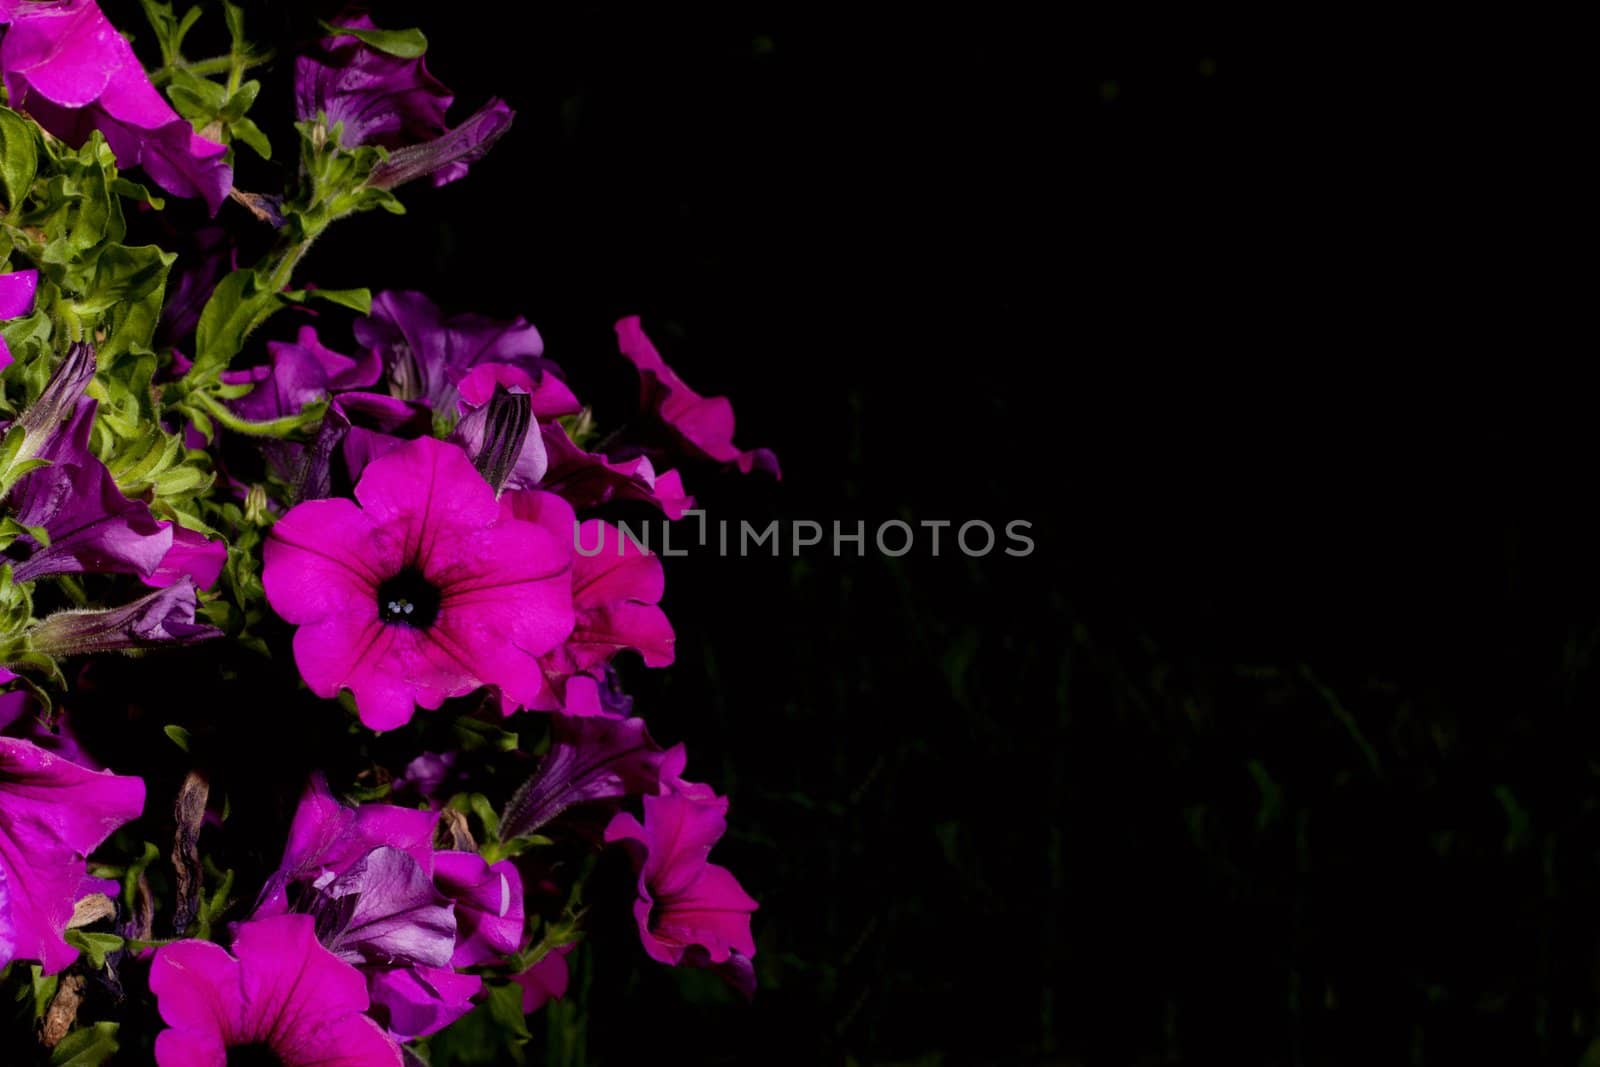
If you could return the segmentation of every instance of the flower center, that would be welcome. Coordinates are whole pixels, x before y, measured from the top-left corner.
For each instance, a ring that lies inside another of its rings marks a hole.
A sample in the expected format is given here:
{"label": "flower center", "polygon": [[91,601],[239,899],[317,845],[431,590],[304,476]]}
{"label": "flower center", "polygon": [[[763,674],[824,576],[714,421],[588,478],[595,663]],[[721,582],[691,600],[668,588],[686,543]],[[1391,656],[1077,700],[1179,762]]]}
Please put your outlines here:
{"label": "flower center", "polygon": [[408,567],[380,584],[377,593],[377,605],[380,618],[383,622],[423,629],[430,627],[437,617],[441,601],[439,590],[416,569]]}
{"label": "flower center", "polygon": [[245,1045],[232,1047],[227,1050],[226,1067],[283,1067],[284,1062],[269,1045],[263,1042],[258,1042]]}

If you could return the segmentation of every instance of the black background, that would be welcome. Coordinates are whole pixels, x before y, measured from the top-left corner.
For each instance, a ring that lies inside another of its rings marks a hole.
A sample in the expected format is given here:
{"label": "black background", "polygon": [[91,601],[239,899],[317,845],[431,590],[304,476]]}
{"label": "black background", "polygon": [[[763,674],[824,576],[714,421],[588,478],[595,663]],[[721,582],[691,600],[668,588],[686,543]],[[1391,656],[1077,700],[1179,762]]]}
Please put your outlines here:
{"label": "black background", "polygon": [[1597,756],[1592,710],[1597,591],[1589,432],[1576,382],[1510,373],[1525,356],[1485,280],[1501,230],[1491,166],[1510,151],[1496,67],[1438,37],[1412,47],[1378,26],[1358,45],[1335,40],[1330,27],[1058,17],[1048,23],[992,7],[900,17],[757,11],[716,22],[518,9],[515,28],[490,9],[380,5],[379,22],[426,29],[431,68],[459,94],[455,118],[498,94],[519,112],[514,129],[462,183],[403,192],[410,214],[344,222],[302,272],[319,285],[424,288],[449,309],[528,316],[602,421],[628,413],[633,380],[610,335],[614,318],[635,312],[690,384],[735,401],[741,444],[778,450],[783,483],[701,470],[687,478],[712,520],[1029,520],[1038,550],[1023,559],[916,548],[908,557],[728,559],[703,551],[669,563],[666,606],[679,632],[677,664],[629,678],[658,739],[688,742],[691,774],[732,795],[731,832],[716,854],[757,898],[759,995],[746,1009],[701,974],[669,972],[642,959],[624,906],[597,907],[571,1014],[546,1040],[554,1063],[580,1034],[587,1062],[824,1063],[1578,1063],[1597,1033]]}

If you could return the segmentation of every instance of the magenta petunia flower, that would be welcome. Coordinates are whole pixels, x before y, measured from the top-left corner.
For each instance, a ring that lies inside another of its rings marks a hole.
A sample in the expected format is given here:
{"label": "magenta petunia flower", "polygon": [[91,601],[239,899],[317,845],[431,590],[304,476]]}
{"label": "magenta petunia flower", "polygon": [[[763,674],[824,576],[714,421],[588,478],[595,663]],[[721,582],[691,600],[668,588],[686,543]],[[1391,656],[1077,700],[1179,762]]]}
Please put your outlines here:
{"label": "magenta petunia flower", "polygon": [[716,796],[708,787],[698,786],[685,793],[673,791],[643,798],[644,822],[625,812],[617,814],[604,832],[607,842],[624,841],[639,868],[638,893],[633,909],[644,948],[651,957],[666,964],[725,965],[735,954],[747,959],[756,953],[751,931],[751,914],[759,907],[727,869],[707,861],[709,853],[726,829],[727,798]]}
{"label": "magenta petunia flower", "polygon": [[146,586],[160,588],[169,586],[185,577],[191,578],[198,587],[208,589],[216,583],[227,558],[227,545],[220,539],[212,539],[180,525],[163,521],[161,526],[170,530],[173,542],[152,574],[140,576]]}
{"label": "magenta petunia flower", "polygon": [[565,429],[559,423],[551,422],[541,426],[548,467],[540,483],[541,488],[557,493],[578,509],[594,508],[616,500],[640,500],[659,507],[668,519],[677,520],[694,505],[694,499],[685,493],[680,476],[675,469],[657,474],[649,458],[642,455],[614,461],[601,454],[587,452],[573,442]]}
{"label": "magenta petunia flower", "polygon": [[457,940],[450,962],[453,967],[463,968],[499,962],[517,951],[523,937],[525,923],[523,889],[519,873],[508,859],[490,865],[477,853],[442,849],[434,854],[434,880],[439,889],[455,902]]}
{"label": "magenta petunia flower", "polygon": [[318,500],[296,506],[274,526],[265,547],[263,581],[271,607],[297,628],[293,651],[302,676],[315,694],[329,699],[345,688],[353,693],[362,722],[379,731],[407,723],[416,706],[430,708],[489,684],[521,704],[535,698],[543,685],[537,657],[559,644],[573,628],[570,534],[517,518],[496,496],[459,448],[427,437],[404,444],[366,467],[355,490],[356,502],[340,499]]}
{"label": "magenta petunia flower", "polygon": [[436,814],[380,802],[350,807],[336,800],[318,775],[297,808],[280,871],[269,880],[257,905],[256,917],[293,911],[314,913],[321,942],[341,958],[358,966],[369,984],[374,1013],[395,1036],[408,1040],[435,1032],[466,1014],[482,985],[479,977],[457,973],[458,968],[499,961],[515,951],[524,933],[522,881],[508,860],[491,866],[475,853],[433,849]]}
{"label": "magenta petunia flower", "polygon": [[[572,680],[585,676],[595,683],[618,651],[637,650],[648,667],[663,667],[673,663],[675,634],[659,603],[664,587],[664,572],[659,558],[622,534],[616,526],[597,519],[585,520],[574,532],[576,547],[572,568],[573,630],[563,643],[539,659],[544,683],[538,700],[524,705],[535,710],[562,710],[574,715],[602,713],[592,684],[586,682],[580,691],[597,699],[582,699],[569,692]],[[556,494],[541,491],[520,491],[503,497],[519,517],[570,527],[570,507]],[[503,707],[508,713],[516,708],[507,701]],[[545,515],[553,509],[563,514],[559,517]]]}
{"label": "magenta petunia flower", "polygon": [[[23,270],[0,275],[0,321],[21,317],[31,313],[37,286],[37,270]],[[14,360],[4,339],[0,336],[0,373]]]}
{"label": "magenta petunia flower", "polygon": [[16,959],[40,961],[46,975],[57,973],[76,960],[79,951],[66,944],[63,935],[87,875],[85,857],[120,826],[140,816],[146,791],[142,779],[91,771],[41,749],[29,741],[0,736],[0,967]]}
{"label": "magenta petunia flower", "polygon": [[393,393],[403,400],[419,400],[441,414],[457,404],[456,382],[481,363],[512,364],[532,373],[542,368],[543,341],[537,329],[520,317],[508,321],[467,313],[446,317],[424,293],[392,290],[373,296],[370,316],[356,321],[353,328],[358,343],[379,352]]}
{"label": "magenta petunia flower", "polygon": [[559,946],[545,955],[538,961],[525,970],[511,976],[511,980],[523,988],[522,1010],[525,1015],[533,1013],[550,1001],[562,999],[566,994],[569,982],[569,970],[566,958],[575,947],[575,943],[568,943]]}
{"label": "magenta petunia flower", "polygon": [[232,185],[232,167],[225,161],[226,146],[195,134],[191,126],[172,109],[151,84],[127,41],[114,28],[92,0],[62,0],[46,4],[29,0],[0,0],[0,24],[9,24],[0,43],[0,67],[12,107],[24,110],[49,132],[75,146],[81,146],[96,128],[103,134],[123,170],[141,166],[154,182],[175,196],[202,198],[214,215]]}
{"label": "magenta petunia flower", "polygon": [[162,946],[155,954],[149,981],[162,1018],[170,1026],[156,1038],[155,1054],[158,1067],[222,1067],[230,1063],[273,1063],[293,1067],[401,1067],[400,1048],[366,1012],[370,999],[361,973],[319,945],[310,916],[283,915],[246,922],[239,927],[231,954],[214,943],[190,940]]}
{"label": "magenta petunia flower", "polygon": [[734,414],[731,402],[725,397],[702,397],[689,388],[664,361],[655,346],[644,332],[637,316],[630,316],[617,322],[615,327],[621,352],[638,369],[641,386],[641,407],[664,425],[682,449],[690,455],[737,465],[742,473],[759,470],[778,478],[780,470],[776,455],[768,449],[742,450],[733,444]]}

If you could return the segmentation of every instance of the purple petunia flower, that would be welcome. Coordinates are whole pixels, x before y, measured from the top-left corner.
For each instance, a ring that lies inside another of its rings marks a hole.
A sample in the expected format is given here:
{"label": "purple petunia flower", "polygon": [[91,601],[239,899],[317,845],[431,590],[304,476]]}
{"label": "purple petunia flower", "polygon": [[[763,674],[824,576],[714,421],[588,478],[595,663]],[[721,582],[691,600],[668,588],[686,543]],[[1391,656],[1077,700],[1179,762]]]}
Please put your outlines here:
{"label": "purple petunia flower", "polygon": [[[324,114],[329,125],[341,124],[340,143],[347,148],[370,144],[392,149],[436,138],[446,131],[445,114],[454,97],[428,70],[423,57],[402,58],[373,47],[352,34],[339,34],[321,39],[321,55],[302,55],[295,60],[295,102],[297,119],[308,122]],[[370,17],[363,14],[338,18],[334,25],[360,30],[377,29]]]}
{"label": "purple petunia flower", "polygon": [[468,1012],[482,981],[456,969],[501,961],[516,951],[524,933],[523,886],[510,861],[490,865],[477,853],[433,849],[436,814],[379,802],[350,807],[334,798],[319,775],[312,783],[297,809],[281,869],[268,883],[257,906],[256,917],[296,910],[314,913],[320,940],[338,956],[358,966],[369,982],[374,1009],[392,1033],[407,1040],[435,1032]]}
{"label": "purple petunia flower", "polygon": [[61,657],[189,644],[224,636],[220,629],[196,621],[198,591],[192,579],[183,576],[172,584],[119,607],[96,610],[65,610],[52,614],[29,631],[29,641],[35,651],[55,657]]}
{"label": "purple petunia flower", "polygon": [[[21,317],[32,313],[38,275],[36,270],[23,270],[0,275],[0,321]],[[13,358],[2,336],[0,338],[0,373],[13,362]]]}
{"label": "purple petunia flower", "polygon": [[107,468],[88,448],[97,402],[82,395],[95,370],[95,354],[91,345],[75,344],[57,367],[40,398],[18,418],[25,432],[21,455],[48,460],[50,465],[29,472],[18,481],[10,500],[17,522],[47,531],[48,544],[41,544],[28,537],[22,540],[29,554],[14,564],[13,573],[18,582],[67,573],[130,573],[147,576],[155,572],[174,543],[171,529],[156,520],[143,502],[124,498]]}
{"label": "purple petunia flower", "polygon": [[[498,488],[515,490],[535,487],[543,477],[549,463],[537,422],[580,412],[581,405],[564,382],[551,373],[540,373],[537,379],[522,367],[500,363],[484,363],[475,367],[457,382],[461,417],[451,437],[463,445],[493,484],[497,476],[488,472],[497,466],[504,469]],[[515,435],[496,423],[498,412],[497,405],[519,396],[528,397]],[[481,453],[498,449],[504,454],[487,463]]]}
{"label": "purple petunia flower", "polygon": [[63,935],[87,877],[85,857],[121,825],[140,816],[146,791],[142,779],[91,771],[41,749],[29,741],[0,736],[0,967],[14,959],[39,960],[46,974],[56,974],[77,959],[78,951],[65,943]]}
{"label": "purple petunia flower", "polygon": [[702,397],[689,388],[665,362],[644,331],[637,316],[630,316],[617,322],[615,327],[621,352],[638,369],[641,386],[641,407],[667,429],[679,447],[689,455],[737,465],[742,473],[759,470],[777,477],[781,476],[776,454],[767,449],[742,450],[733,444],[734,416],[731,402],[725,397]]}
{"label": "purple petunia flower", "polygon": [[202,198],[214,215],[232,185],[232,169],[225,160],[226,146],[201,136],[162,99],[145,74],[131,48],[92,0],[61,0],[52,3],[0,0],[0,24],[9,24],[0,43],[0,67],[12,107],[27,111],[46,130],[76,147],[82,145],[96,128],[103,134],[123,170],[141,166],[152,180],[174,196]]}
{"label": "purple petunia flower", "polygon": [[659,792],[665,752],[651,738],[643,719],[576,718],[565,714],[551,717],[551,746],[527,782],[515,792],[507,804],[501,829],[508,838],[535,833],[572,806]]}
{"label": "purple petunia flower", "polygon": [[417,705],[434,710],[446,699],[492,684],[517,703],[535,699],[542,684],[537,657],[560,643],[572,629],[570,528],[556,530],[520,519],[500,501],[459,448],[428,437],[405,444],[367,466],[355,490],[357,503],[342,499],[315,500],[295,507],[275,525],[265,547],[263,580],[269,604],[298,628],[294,640],[295,661],[312,692],[328,699],[349,688],[363,722],[379,731],[407,723]]}
{"label": "purple petunia flower", "polygon": [[[382,189],[430,175],[436,187],[463,177],[509,127],[515,114],[500,99],[493,99],[453,129],[446,127],[445,114],[454,97],[427,69],[423,57],[397,57],[363,41],[352,33],[328,36],[321,41],[322,55],[297,58],[295,76],[296,112],[301,121],[314,120],[323,115],[329,125],[340,124],[339,141],[342,146],[377,145],[390,150],[390,156],[373,170],[369,183]],[[335,25],[362,31],[377,28],[367,15],[341,17]]]}
{"label": "purple petunia flower", "polygon": [[716,796],[707,786],[693,785],[683,791],[671,790],[643,798],[644,822],[625,812],[617,814],[605,830],[607,842],[625,842],[639,870],[635,916],[645,952],[660,962],[714,967],[754,956],[755,947],[751,932],[751,914],[759,907],[727,869],[707,861],[709,852],[726,830],[727,798]]}
{"label": "purple petunia flower", "polygon": [[227,545],[220,539],[210,539],[200,533],[170,522],[161,522],[162,526],[170,529],[173,543],[152,573],[140,577],[147,586],[162,588],[169,586],[185,577],[191,578],[198,588],[209,588],[217,582],[227,557]]}
{"label": "purple petunia flower", "polygon": [[297,1067],[401,1067],[400,1048],[366,1012],[370,999],[361,973],[317,943],[312,918],[302,915],[282,915],[246,922],[239,927],[231,954],[214,943],[190,940],[163,946],[156,952],[149,977],[162,1019],[170,1026],[156,1038],[155,1054],[158,1067],[218,1067],[225,1063],[273,1063]]}
{"label": "purple petunia flower", "polygon": [[421,401],[440,414],[452,410],[458,397],[456,382],[481,363],[513,364],[531,373],[542,371],[543,340],[535,327],[520,317],[506,322],[467,312],[447,317],[421,292],[391,291],[374,295],[369,316],[356,321],[353,328],[357,341],[380,354],[393,394],[404,400]]}
{"label": "purple petunia flower", "polygon": [[223,380],[230,384],[254,383],[256,387],[233,405],[240,415],[250,420],[267,421],[298,413],[306,405],[328,397],[331,393],[361,389],[376,383],[381,372],[377,356],[369,351],[353,358],[334,351],[321,343],[315,327],[304,324],[293,342],[271,341],[267,343],[269,363],[246,370],[224,372]]}

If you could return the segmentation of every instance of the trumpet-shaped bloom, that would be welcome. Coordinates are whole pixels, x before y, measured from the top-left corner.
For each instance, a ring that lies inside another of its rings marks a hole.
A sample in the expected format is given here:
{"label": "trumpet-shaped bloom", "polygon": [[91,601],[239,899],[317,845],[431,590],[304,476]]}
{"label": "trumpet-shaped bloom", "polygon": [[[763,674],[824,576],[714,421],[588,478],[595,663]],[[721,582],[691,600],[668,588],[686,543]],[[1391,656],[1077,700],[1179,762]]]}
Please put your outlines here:
{"label": "trumpet-shaped bloom", "polygon": [[[322,39],[320,55],[297,58],[295,75],[296,111],[301,120],[316,120],[321,113],[330,125],[340,125],[339,143],[348,148],[370,144],[391,149],[390,157],[373,170],[370,184],[386,188],[428,175],[438,187],[465,175],[470,164],[481,158],[510,125],[513,114],[504,102],[495,98],[453,129],[447,128],[444,116],[454,97],[427,69],[423,56],[395,56],[346,31]],[[338,19],[337,28],[361,31],[377,29],[369,17],[359,14]]]}
{"label": "trumpet-shaped bloom", "polygon": [[684,792],[672,791],[643,799],[644,822],[625,812],[617,814],[605,830],[607,842],[625,842],[639,870],[634,911],[643,946],[651,957],[663,963],[711,966],[728,963],[735,953],[747,959],[756,953],[751,931],[751,914],[759,907],[727,869],[708,861],[709,852],[726,830],[727,798],[715,796],[708,787],[696,786]]}
{"label": "trumpet-shaped bloom", "polygon": [[457,973],[458,968],[499,961],[516,951],[524,932],[523,892],[520,878],[509,860],[489,866],[477,853],[433,849],[435,814],[379,802],[350,807],[337,801],[320,777],[314,779],[297,810],[280,870],[268,883],[255,911],[258,917],[296,910],[312,912],[320,940],[340,958],[358,966],[369,984],[374,1012],[394,1035],[407,1040],[433,1033],[464,1015],[482,986],[479,977]]}
{"label": "trumpet-shaped bloom", "polygon": [[491,684],[516,703],[531,703],[543,685],[537,658],[563,641],[573,628],[570,533],[520,519],[501,503],[459,448],[428,437],[407,443],[367,465],[355,490],[356,500],[316,500],[296,506],[275,525],[265,548],[264,585],[272,608],[297,627],[293,651],[302,676],[315,694],[327,698],[349,688],[363,721],[375,730],[394,729],[409,720],[416,706],[433,709],[446,700]]}
{"label": "trumpet-shaped bloom", "polygon": [[93,0],[67,0],[55,3],[0,0],[0,24],[9,24],[0,43],[0,66],[12,107],[27,111],[47,131],[75,146],[83,145],[93,130],[101,131],[123,170],[139,166],[161,187],[175,196],[202,198],[214,215],[232,185],[232,168],[225,161],[226,146],[195,134],[189,123],[173,110],[151,84],[128,43],[109,22]]}
{"label": "trumpet-shaped bloom", "polygon": [[725,397],[702,397],[687,386],[664,361],[655,346],[644,332],[637,316],[631,316],[618,321],[615,327],[621,352],[639,371],[641,386],[641,407],[663,424],[681,449],[693,456],[734,464],[745,474],[757,469],[777,477],[780,471],[776,455],[769,449],[741,450],[733,443],[734,414],[731,402]]}
{"label": "trumpet-shaped bloom", "polygon": [[[330,126],[340,124],[340,143],[348,148],[371,143],[391,149],[433,139],[445,132],[445,114],[453,98],[449,90],[428,71],[423,57],[398,57],[364,42],[354,34],[342,33],[321,39],[321,55],[302,55],[295,60],[296,114],[303,121],[316,119],[321,112]],[[377,29],[370,16],[357,15],[336,19],[336,27],[360,30]]]}
{"label": "trumpet-shaped bloom", "polygon": [[488,363],[511,364],[533,372],[542,366],[543,341],[537,329],[520,317],[509,322],[469,313],[446,317],[430,299],[418,291],[389,291],[375,295],[369,316],[353,324],[357,341],[380,354],[394,395],[406,400],[420,400],[439,413],[454,408],[457,398],[456,382],[478,365]]}
{"label": "trumpet-shaped bloom", "polygon": [[77,959],[78,951],[65,943],[63,936],[86,877],[85,857],[121,825],[140,815],[146,791],[142,779],[92,771],[48,752],[29,741],[0,736],[0,967],[14,959],[38,960],[47,974],[57,973]]}
{"label": "trumpet-shaped bloom", "polygon": [[318,943],[311,916],[283,915],[246,922],[239,927],[231,954],[214,943],[189,940],[163,946],[155,955],[149,979],[162,1019],[171,1027],[157,1035],[155,1054],[159,1067],[220,1067],[228,1063],[272,1063],[295,1067],[401,1067],[400,1048],[366,1012],[370,1003],[363,975]]}

